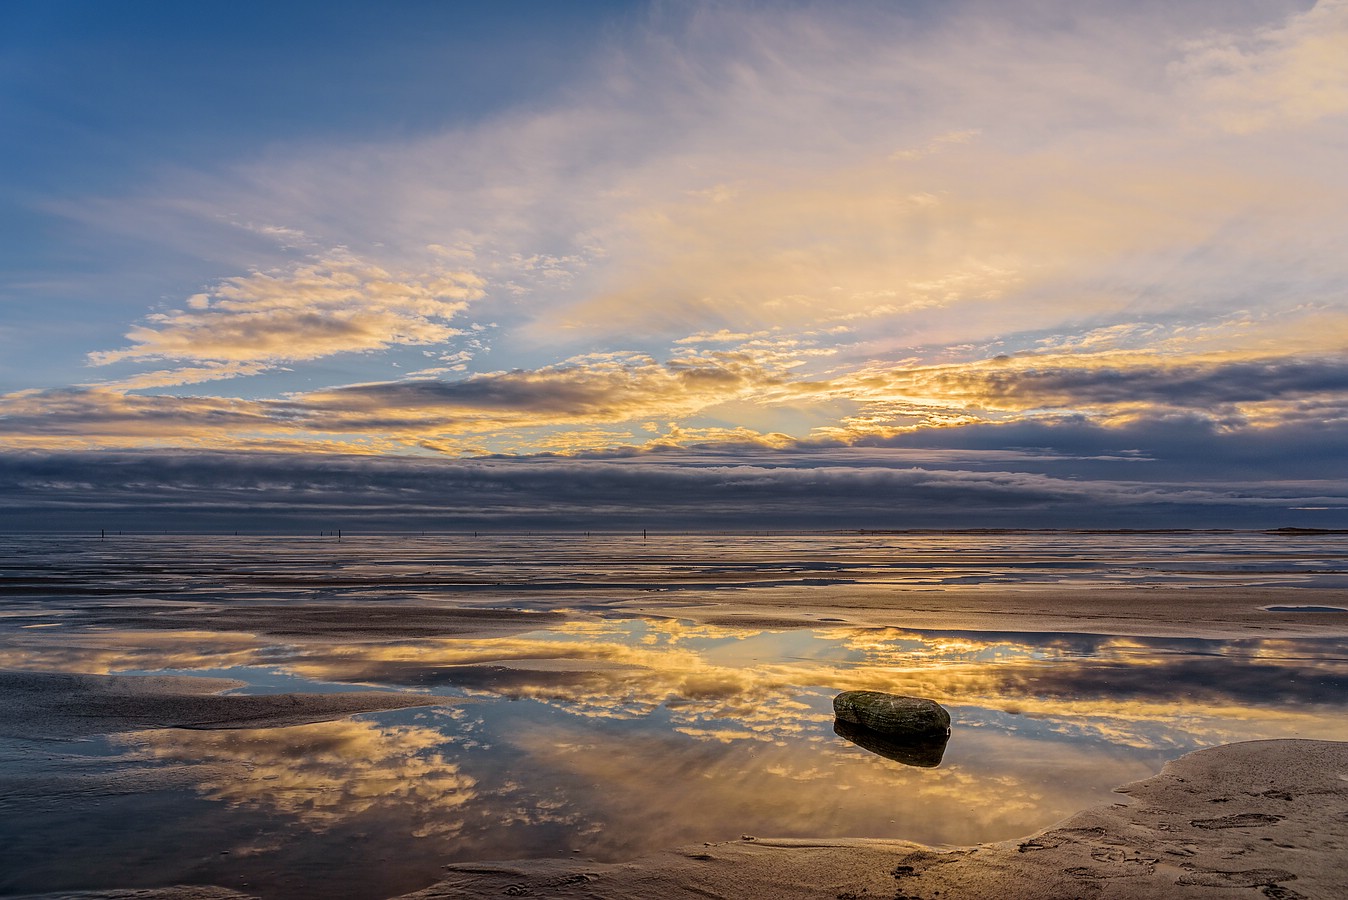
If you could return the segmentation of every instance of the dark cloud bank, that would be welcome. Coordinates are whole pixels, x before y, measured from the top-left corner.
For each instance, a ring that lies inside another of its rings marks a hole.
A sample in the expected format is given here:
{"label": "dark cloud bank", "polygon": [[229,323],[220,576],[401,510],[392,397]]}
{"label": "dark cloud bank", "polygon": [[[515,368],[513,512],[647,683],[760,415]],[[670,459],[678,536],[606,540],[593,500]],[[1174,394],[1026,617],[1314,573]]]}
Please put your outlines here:
{"label": "dark cloud bank", "polygon": [[803,446],[783,451],[729,446],[607,454],[602,458],[527,457],[469,460],[173,451],[0,454],[0,509],[6,530],[349,530],[570,529],[1017,528],[1205,528],[1348,527],[1348,475],[1339,464],[1348,439],[1341,428],[1317,425],[1225,432],[1204,421],[1186,419],[1138,423],[1118,430],[1074,421],[922,431],[861,447]]}

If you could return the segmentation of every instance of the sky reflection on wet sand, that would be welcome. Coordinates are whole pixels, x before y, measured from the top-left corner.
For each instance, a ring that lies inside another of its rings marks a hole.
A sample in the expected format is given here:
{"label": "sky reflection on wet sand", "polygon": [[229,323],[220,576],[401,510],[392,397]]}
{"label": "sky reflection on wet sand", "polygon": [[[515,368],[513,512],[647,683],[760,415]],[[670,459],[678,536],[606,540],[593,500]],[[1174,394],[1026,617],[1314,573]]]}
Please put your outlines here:
{"label": "sky reflection on wet sand", "polygon": [[[1196,747],[1267,737],[1348,739],[1348,641],[1337,638],[1196,639],[881,628],[832,623],[796,628],[745,628],[573,607],[538,629],[519,616],[487,621],[480,633],[402,636],[384,628],[309,636],[221,629],[203,606],[197,629],[170,627],[189,613],[156,599],[152,577],[144,595],[125,604],[75,602],[50,621],[37,613],[57,606],[14,594],[1,621],[0,668],[99,673],[174,672],[239,678],[250,692],[328,691],[375,687],[432,692],[447,703],[286,728],[201,731],[150,728],[81,743],[4,741],[1,890],[10,892],[193,881],[298,897],[297,876],[319,897],[339,886],[348,896],[384,896],[425,885],[449,861],[559,855],[612,861],[697,841],[758,835],[894,837],[941,845],[1022,837],[1092,803],[1111,802],[1110,788],[1154,773],[1164,761]],[[918,769],[867,751],[834,733],[830,698],[843,689],[873,689],[929,697],[948,706],[955,724],[939,767]],[[255,600],[221,588],[210,603],[245,615]],[[84,867],[51,864],[53,840]],[[136,614],[148,623],[158,612],[170,616],[153,629],[125,627]],[[122,828],[133,798],[143,799],[135,830]]]}

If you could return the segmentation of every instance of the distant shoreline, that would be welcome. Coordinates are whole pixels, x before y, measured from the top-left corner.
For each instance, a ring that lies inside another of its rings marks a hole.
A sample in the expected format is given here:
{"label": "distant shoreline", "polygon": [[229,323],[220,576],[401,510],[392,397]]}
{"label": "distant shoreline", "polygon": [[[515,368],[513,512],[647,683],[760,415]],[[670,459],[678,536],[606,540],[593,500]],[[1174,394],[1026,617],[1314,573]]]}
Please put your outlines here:
{"label": "distant shoreline", "polygon": [[[1325,536],[1348,535],[1348,529],[1292,527],[1261,528],[1013,528],[1009,527],[955,528],[702,529],[645,529],[648,538],[664,536],[798,536],[1007,535],[1250,535]],[[497,528],[391,529],[342,527],[343,537],[414,536],[510,536],[539,535],[642,536],[642,528]],[[335,537],[338,529],[304,530],[283,530],[235,528],[205,529],[106,529],[106,536],[301,537]],[[99,536],[99,529],[43,529],[33,530],[0,528],[0,536]]]}

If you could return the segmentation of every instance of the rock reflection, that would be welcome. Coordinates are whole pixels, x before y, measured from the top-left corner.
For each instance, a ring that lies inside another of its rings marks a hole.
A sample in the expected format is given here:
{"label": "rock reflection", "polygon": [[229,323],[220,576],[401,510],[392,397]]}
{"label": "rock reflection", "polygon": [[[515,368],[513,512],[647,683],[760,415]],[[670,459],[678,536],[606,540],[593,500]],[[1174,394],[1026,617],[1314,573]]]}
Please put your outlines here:
{"label": "rock reflection", "polygon": [[418,725],[385,725],[352,719],[284,728],[216,731],[160,730],[121,735],[116,739],[144,758],[193,767],[198,794],[234,806],[285,814],[313,831],[324,831],[346,820],[396,807],[400,818],[413,821],[413,836],[454,833],[461,821],[450,812],[474,800],[476,781],[437,749],[448,740],[440,730]]}
{"label": "rock reflection", "polygon": [[900,736],[882,734],[857,724],[835,719],[833,729],[835,734],[870,752],[905,765],[922,768],[935,768],[941,764],[949,739],[949,734],[935,734]]}

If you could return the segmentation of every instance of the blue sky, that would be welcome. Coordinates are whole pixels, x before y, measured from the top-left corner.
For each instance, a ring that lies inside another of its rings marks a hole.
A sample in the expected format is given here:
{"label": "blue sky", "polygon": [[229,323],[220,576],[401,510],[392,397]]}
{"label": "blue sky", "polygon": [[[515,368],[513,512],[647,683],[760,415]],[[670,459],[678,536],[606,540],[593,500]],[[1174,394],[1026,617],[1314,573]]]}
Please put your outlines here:
{"label": "blue sky", "polygon": [[[0,477],[11,513],[63,528],[89,506],[225,528],[256,482],[329,485],[326,512],[383,527],[411,526],[469,496],[468,505],[439,522],[631,522],[657,502],[686,524],[753,525],[769,505],[774,522],[872,526],[1348,526],[1348,486],[1340,473],[1348,394],[1348,165],[1348,2],[974,3],[560,3],[10,4],[0,22]],[[206,470],[241,479],[185,520],[177,501],[199,489]],[[370,497],[406,496],[409,478],[428,494],[402,514],[349,503],[353,484]],[[277,523],[320,515],[293,507]]]}

